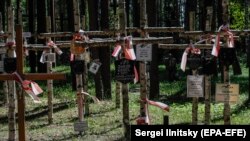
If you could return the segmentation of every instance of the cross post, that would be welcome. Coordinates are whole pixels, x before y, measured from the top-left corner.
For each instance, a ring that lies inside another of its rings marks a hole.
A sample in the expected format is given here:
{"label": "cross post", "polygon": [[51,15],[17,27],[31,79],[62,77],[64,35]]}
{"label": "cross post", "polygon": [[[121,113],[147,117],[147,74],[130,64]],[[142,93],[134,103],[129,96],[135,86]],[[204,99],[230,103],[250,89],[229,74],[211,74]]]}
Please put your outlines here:
{"label": "cross post", "polygon": [[[16,25],[16,45],[17,63],[17,67],[16,71],[23,79],[30,80],[60,80],[65,79],[65,75],[64,74],[56,73],[52,74],[40,73],[24,73],[23,68],[24,64],[23,59],[23,42],[22,31],[23,33],[22,26],[20,25]],[[24,141],[26,140],[25,131],[25,98],[23,92],[23,90],[19,90],[17,93],[18,107],[18,127],[19,141]],[[15,80],[15,78],[14,74],[1,74],[0,76],[0,80]]]}

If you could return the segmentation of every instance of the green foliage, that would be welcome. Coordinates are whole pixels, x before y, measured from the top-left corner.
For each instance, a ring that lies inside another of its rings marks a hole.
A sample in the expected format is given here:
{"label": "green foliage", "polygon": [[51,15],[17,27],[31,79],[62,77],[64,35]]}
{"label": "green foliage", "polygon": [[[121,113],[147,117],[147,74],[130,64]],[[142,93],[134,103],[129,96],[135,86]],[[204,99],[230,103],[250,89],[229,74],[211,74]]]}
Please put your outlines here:
{"label": "green foliage", "polygon": [[231,1],[230,4],[229,8],[231,21],[230,26],[231,29],[244,29],[245,25],[245,17],[244,8],[242,4],[243,3],[238,0],[233,0],[235,1]]}

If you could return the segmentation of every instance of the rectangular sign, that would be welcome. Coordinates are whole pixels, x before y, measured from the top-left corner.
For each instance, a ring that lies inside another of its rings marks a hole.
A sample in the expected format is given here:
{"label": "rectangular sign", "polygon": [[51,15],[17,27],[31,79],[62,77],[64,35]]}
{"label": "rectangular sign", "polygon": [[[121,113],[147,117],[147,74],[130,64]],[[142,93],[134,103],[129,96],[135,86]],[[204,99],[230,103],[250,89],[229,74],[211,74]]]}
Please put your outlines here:
{"label": "rectangular sign", "polygon": [[216,84],[216,94],[215,98],[216,102],[222,102],[220,103],[228,102],[232,104],[237,103],[239,95],[239,84]]}
{"label": "rectangular sign", "polygon": [[134,68],[134,61],[129,60],[125,59],[119,59],[121,60],[116,60],[115,63],[115,79],[120,82],[125,84],[128,83],[133,82],[135,77]]}
{"label": "rectangular sign", "polygon": [[202,75],[188,75],[187,78],[187,97],[204,97],[204,76]]}
{"label": "rectangular sign", "polygon": [[4,48],[0,47],[0,54],[6,54],[6,48],[2,47]]}
{"label": "rectangular sign", "polygon": [[31,36],[31,32],[23,32],[23,37],[26,38],[30,38]]}
{"label": "rectangular sign", "polygon": [[142,45],[144,44],[138,44],[136,47],[136,60],[139,61],[152,61],[152,44]]}
{"label": "rectangular sign", "polygon": [[55,53],[44,53],[43,58],[44,56],[44,62],[55,62],[56,58],[55,57]]}
{"label": "rectangular sign", "polygon": [[101,63],[99,62],[92,62],[89,68],[89,71],[94,74],[96,74],[98,71],[101,65]]}
{"label": "rectangular sign", "polygon": [[75,122],[74,125],[74,131],[78,132],[82,132],[86,130],[87,130],[88,126],[87,121],[84,121],[80,122]]}
{"label": "rectangular sign", "polygon": [[4,62],[2,61],[0,61],[0,72],[4,72]]}

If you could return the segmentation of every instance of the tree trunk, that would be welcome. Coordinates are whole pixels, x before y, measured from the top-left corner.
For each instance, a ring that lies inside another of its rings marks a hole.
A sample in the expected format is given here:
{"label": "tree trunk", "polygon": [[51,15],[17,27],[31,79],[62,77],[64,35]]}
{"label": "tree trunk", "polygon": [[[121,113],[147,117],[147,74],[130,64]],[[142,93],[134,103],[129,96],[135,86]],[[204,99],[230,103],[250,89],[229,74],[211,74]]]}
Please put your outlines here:
{"label": "tree trunk", "polygon": [[[6,11],[5,8],[6,10],[5,5],[6,1],[4,0],[0,0],[0,13],[2,16],[2,20],[1,27],[2,25],[2,29],[4,32],[6,28],[5,23],[6,19],[5,21],[6,17],[5,19],[6,15],[5,17],[6,12],[4,11]],[[1,31],[0,30],[0,32],[1,32]]]}
{"label": "tree trunk", "polygon": [[196,11],[197,1],[190,0],[186,0],[186,6],[185,13],[185,17],[184,21],[185,25],[184,26],[185,30],[189,30],[190,28],[189,22],[190,24],[189,19],[189,12],[192,11]]}
{"label": "tree trunk", "polygon": [[130,6],[131,0],[126,0],[126,8],[127,22],[127,27],[130,27]]}
{"label": "tree trunk", "polygon": [[[133,27],[140,27],[140,20],[139,22],[140,14],[140,9],[139,4],[137,0],[133,0],[133,12],[132,16],[133,20]],[[139,36],[138,34],[137,36]]]}
{"label": "tree trunk", "polygon": [[[69,31],[74,32],[75,32],[74,25],[74,17],[73,4],[73,0],[68,0],[66,1],[67,5],[67,14],[68,16],[67,21],[68,25],[67,27]],[[71,74],[72,88],[73,91],[76,91],[77,87],[76,86],[76,76],[73,69],[73,61],[70,61]],[[62,25],[60,26],[64,27],[63,26],[64,21],[62,16],[61,19],[62,17],[61,21]],[[64,13],[63,9],[61,9],[61,13]]]}
{"label": "tree trunk", "polygon": [[[35,21],[36,23],[35,18],[35,1],[33,0],[28,0],[28,10],[29,18],[28,22],[29,20],[28,26],[29,24],[29,30],[31,33],[35,33],[35,26],[36,28],[35,24],[36,26]],[[31,73],[35,73],[36,71],[36,56],[35,51],[29,50],[29,61],[30,71]],[[36,43],[33,41],[35,41],[34,37],[31,37],[29,41],[31,42],[28,42],[32,44]]]}
{"label": "tree trunk", "polygon": [[[100,48],[100,60],[102,64],[101,71],[102,80],[103,84],[104,96],[105,99],[110,99],[112,98],[111,91],[111,73],[110,68],[111,54],[109,46],[104,48]],[[102,0],[101,3],[101,30],[104,30],[109,29],[109,22],[107,22],[109,19],[109,0]]]}
{"label": "tree trunk", "polygon": [[[152,48],[152,61],[150,63],[150,89],[149,98],[152,99],[159,97],[159,78],[158,59],[158,49],[157,44],[154,44]],[[157,1],[147,0],[147,12],[148,18],[147,16],[148,21],[148,25],[149,27],[153,27],[157,26],[157,13],[156,11]]]}
{"label": "tree trunk", "polygon": [[[89,7],[88,6],[89,10],[89,14],[90,20],[89,19],[90,30],[98,30],[99,25],[98,18],[98,9],[97,11],[99,2],[98,0],[90,0],[88,1]],[[94,77],[95,83],[95,87],[96,97],[100,99],[102,99],[104,98],[103,93],[103,87],[101,78],[101,74],[99,70],[95,75]],[[99,48],[93,48],[91,49],[93,60],[98,59],[99,59],[100,53],[100,52]]]}
{"label": "tree trunk", "polygon": [[[8,118],[9,132],[9,136],[8,140],[11,141],[15,141],[16,135],[16,118],[15,114],[16,108],[16,88],[15,81],[11,80],[9,81],[8,82],[8,93],[9,98],[8,107],[9,105],[8,112]],[[8,32],[11,33],[11,36],[7,38],[11,41],[15,40],[14,35],[14,12],[13,8],[9,5],[8,6]],[[8,52],[7,56],[11,58],[15,58],[15,50],[13,49],[9,49]]]}
{"label": "tree trunk", "polygon": [[[45,33],[46,31],[46,13],[47,15],[46,8],[46,1],[42,0],[38,0],[37,3],[37,31],[38,35],[40,33]],[[37,64],[38,70],[36,71],[45,73],[46,71],[46,64],[44,64],[40,62],[40,58],[42,54],[42,51],[37,51]],[[44,40],[40,39],[39,38],[38,43],[43,44],[45,43]]]}

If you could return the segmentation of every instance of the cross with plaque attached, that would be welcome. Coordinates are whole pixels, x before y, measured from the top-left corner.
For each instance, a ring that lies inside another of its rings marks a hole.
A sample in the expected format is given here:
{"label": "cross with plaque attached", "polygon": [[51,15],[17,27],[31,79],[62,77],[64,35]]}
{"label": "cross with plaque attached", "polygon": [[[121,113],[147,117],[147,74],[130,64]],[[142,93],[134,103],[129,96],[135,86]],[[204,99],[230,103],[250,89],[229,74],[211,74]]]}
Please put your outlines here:
{"label": "cross with plaque attached", "polygon": [[[28,80],[60,80],[65,79],[65,75],[64,74],[56,73],[51,74],[39,73],[24,73],[24,69],[23,68],[24,64],[23,55],[24,51],[23,46],[23,37],[22,33],[23,33],[22,27],[21,25],[17,25],[16,28],[16,56],[17,54],[16,68],[14,65],[14,70],[11,71],[16,73],[2,74],[0,76],[0,80],[4,81],[5,80],[16,80],[16,75],[14,74],[18,74],[21,78],[21,79]],[[23,92],[23,90],[19,90],[17,91],[18,109],[18,127],[19,141],[24,141],[26,140],[25,131],[25,98]],[[7,68],[10,69],[12,68]]]}

